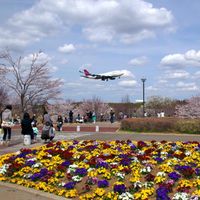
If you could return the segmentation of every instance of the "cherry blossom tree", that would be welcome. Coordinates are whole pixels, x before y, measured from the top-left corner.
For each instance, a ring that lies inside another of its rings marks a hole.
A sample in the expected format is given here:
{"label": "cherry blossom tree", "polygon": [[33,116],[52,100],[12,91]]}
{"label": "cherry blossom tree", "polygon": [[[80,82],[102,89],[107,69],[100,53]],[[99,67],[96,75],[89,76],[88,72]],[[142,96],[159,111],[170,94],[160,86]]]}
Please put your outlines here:
{"label": "cherry blossom tree", "polygon": [[79,106],[75,109],[77,110],[74,110],[75,115],[79,115],[78,114],[82,115],[82,116],[86,114],[86,112],[90,111],[94,111],[97,117],[97,119],[99,118],[102,113],[104,117],[107,117],[109,114],[111,108],[110,107],[107,103],[103,102],[100,98],[96,97],[92,97],[94,98],[87,100],[83,100],[83,102],[79,104]]}
{"label": "cherry blossom tree", "polygon": [[8,102],[8,94],[6,90],[6,88],[2,87],[0,89],[0,113],[3,108],[4,108],[5,104],[9,103]]}
{"label": "cherry blossom tree", "polygon": [[186,103],[185,105],[178,105],[176,108],[176,116],[182,118],[200,118],[200,96],[197,96],[190,98]]}
{"label": "cherry blossom tree", "polygon": [[176,100],[171,99],[167,97],[153,96],[151,96],[147,101],[145,105],[146,108],[146,112],[152,116],[157,116],[157,113],[161,112],[163,110],[165,112],[166,116],[170,115],[170,116],[174,115],[175,109],[175,108],[178,103]]}

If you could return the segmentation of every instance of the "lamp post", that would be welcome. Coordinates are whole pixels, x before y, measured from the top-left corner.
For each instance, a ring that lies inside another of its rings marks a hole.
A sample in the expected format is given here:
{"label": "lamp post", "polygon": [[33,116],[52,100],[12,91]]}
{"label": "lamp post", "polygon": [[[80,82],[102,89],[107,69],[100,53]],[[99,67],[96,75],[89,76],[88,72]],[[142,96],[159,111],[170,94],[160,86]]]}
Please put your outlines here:
{"label": "lamp post", "polygon": [[145,115],[145,84],[146,78],[142,78],[141,80],[143,84],[143,118]]}

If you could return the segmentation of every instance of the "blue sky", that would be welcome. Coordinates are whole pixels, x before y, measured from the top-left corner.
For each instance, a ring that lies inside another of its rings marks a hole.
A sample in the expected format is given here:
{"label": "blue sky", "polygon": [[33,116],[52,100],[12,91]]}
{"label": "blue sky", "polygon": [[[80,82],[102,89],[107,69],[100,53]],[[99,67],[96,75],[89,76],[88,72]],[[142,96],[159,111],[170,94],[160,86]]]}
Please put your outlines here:
{"label": "blue sky", "polygon": [[[178,0],[101,0],[48,0],[0,0],[0,48],[3,49],[6,47],[10,49],[14,55],[21,55],[25,57],[40,50],[43,50],[43,56],[49,60],[49,67],[52,68],[52,75],[63,80],[64,84],[62,89],[64,98],[67,99],[79,100],[91,98],[97,96],[108,102],[120,102],[123,97],[128,95],[132,101],[142,98],[142,85],[141,78],[145,77],[147,79],[145,88],[147,97],[155,95],[179,99],[188,98],[195,95],[199,95],[200,83],[200,28],[199,24],[200,14],[200,0]],[[98,80],[91,80],[80,78],[79,70],[85,68],[94,73],[102,73],[117,70],[126,70],[124,76],[120,79],[106,82]]]}

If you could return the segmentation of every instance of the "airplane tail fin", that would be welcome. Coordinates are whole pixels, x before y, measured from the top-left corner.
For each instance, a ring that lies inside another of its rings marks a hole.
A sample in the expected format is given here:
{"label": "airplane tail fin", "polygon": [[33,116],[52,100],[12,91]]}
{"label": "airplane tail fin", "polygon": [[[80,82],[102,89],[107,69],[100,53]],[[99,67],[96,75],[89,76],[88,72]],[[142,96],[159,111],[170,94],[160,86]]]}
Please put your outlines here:
{"label": "airplane tail fin", "polygon": [[88,71],[87,69],[82,70],[84,71],[85,76],[91,75]]}

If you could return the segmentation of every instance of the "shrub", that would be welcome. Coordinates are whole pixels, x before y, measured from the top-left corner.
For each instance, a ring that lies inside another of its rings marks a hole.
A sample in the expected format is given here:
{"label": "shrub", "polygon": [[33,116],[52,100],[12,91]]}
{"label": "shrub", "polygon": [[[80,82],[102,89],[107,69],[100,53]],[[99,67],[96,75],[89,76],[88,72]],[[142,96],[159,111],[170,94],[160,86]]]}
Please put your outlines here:
{"label": "shrub", "polygon": [[175,125],[175,130],[182,133],[196,134],[200,134],[200,120],[194,119],[193,120],[189,119],[181,119],[180,121],[179,119]]}
{"label": "shrub", "polygon": [[126,130],[140,132],[166,132],[173,131],[174,129],[175,124],[177,120],[178,119],[170,118],[133,118],[129,119],[124,119],[121,124],[121,128],[122,130]]}
{"label": "shrub", "polygon": [[121,123],[121,130],[131,131],[140,132],[176,132],[192,134],[200,134],[200,120],[196,119],[190,119],[170,118],[130,118],[128,119],[124,119]]}

